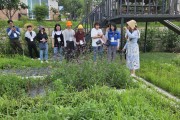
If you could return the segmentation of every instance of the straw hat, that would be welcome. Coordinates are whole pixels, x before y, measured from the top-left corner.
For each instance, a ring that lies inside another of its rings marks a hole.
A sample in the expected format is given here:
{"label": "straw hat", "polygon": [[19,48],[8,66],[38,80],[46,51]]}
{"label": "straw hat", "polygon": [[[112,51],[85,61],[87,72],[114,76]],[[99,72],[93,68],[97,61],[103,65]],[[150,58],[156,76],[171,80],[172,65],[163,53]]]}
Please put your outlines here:
{"label": "straw hat", "polygon": [[127,22],[128,26],[132,29],[136,28],[134,27],[137,26],[137,22],[135,20],[131,20]]}
{"label": "straw hat", "polygon": [[78,29],[83,29],[83,27],[80,23],[80,25],[78,25]]}
{"label": "straw hat", "polygon": [[27,29],[27,26],[31,26],[33,30],[34,28],[35,30],[35,26],[31,23],[27,23],[24,25],[24,29]]}
{"label": "straw hat", "polygon": [[72,26],[72,22],[71,21],[67,21],[66,24],[66,26]]}

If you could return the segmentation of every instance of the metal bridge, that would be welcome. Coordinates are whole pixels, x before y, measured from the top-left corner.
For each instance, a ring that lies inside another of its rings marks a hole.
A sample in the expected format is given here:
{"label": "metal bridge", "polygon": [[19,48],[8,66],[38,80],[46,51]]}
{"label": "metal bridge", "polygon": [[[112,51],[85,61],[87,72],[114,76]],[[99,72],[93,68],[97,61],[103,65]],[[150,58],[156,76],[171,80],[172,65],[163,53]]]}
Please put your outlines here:
{"label": "metal bridge", "polygon": [[[161,23],[178,34],[180,35],[180,27],[176,25],[169,21],[170,20],[176,20],[180,19],[180,15],[172,14],[170,12],[168,2],[167,0],[119,0],[102,0],[102,1],[99,5],[95,7],[95,9],[85,16],[85,18],[78,24],[82,24],[84,26],[87,40],[90,39],[90,32],[93,27],[94,22],[99,21],[101,25],[101,27],[105,27],[108,22],[113,22],[121,25],[121,34],[123,34],[123,29],[124,23],[131,19],[133,19],[137,21],[138,22],[146,22],[146,32],[144,33],[147,33],[147,22],[153,22],[157,21]],[[123,45],[122,40],[121,39],[121,49]],[[146,42],[146,37],[145,39],[145,44]],[[123,39],[123,36],[120,38]]]}

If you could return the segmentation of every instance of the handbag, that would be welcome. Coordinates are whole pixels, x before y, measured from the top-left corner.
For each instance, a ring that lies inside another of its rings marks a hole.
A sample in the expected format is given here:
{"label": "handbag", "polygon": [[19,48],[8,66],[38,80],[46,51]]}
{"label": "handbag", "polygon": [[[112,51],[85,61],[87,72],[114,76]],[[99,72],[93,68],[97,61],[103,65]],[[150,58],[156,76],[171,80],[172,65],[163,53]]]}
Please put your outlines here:
{"label": "handbag", "polygon": [[39,49],[41,50],[45,50],[46,48],[46,43],[39,43]]}
{"label": "handbag", "polygon": [[102,44],[102,41],[100,40],[99,39],[96,43],[97,45]]}
{"label": "handbag", "polygon": [[107,40],[105,44],[106,46],[110,46],[111,45],[111,41],[109,40]]}

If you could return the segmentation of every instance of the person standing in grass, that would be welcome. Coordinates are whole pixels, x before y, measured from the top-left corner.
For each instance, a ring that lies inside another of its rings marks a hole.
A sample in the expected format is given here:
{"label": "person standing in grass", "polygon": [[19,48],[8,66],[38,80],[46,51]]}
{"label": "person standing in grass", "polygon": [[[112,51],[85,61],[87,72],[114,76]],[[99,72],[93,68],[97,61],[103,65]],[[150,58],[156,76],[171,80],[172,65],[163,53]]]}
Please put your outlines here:
{"label": "person standing in grass", "polygon": [[56,61],[58,57],[58,52],[60,56],[60,61],[64,60],[63,59],[63,57],[62,52],[63,54],[64,41],[63,32],[62,34],[61,25],[60,24],[56,24],[54,28],[54,31],[52,33],[52,47],[54,50],[54,57]]}
{"label": "person standing in grass", "polygon": [[75,35],[76,41],[77,52],[77,56],[78,58],[80,54],[83,53],[84,49],[85,41],[85,34],[83,30],[83,26],[81,24],[78,26],[78,30]]}
{"label": "person standing in grass", "polygon": [[47,44],[48,38],[46,31],[45,33],[45,28],[42,26],[40,26],[39,29],[39,31],[37,35],[37,39],[39,42],[40,56],[41,63],[43,63],[44,59],[47,64],[48,62],[48,42]]}
{"label": "person standing in grass", "polygon": [[35,38],[36,40],[36,34],[32,29],[32,25],[27,25],[27,30],[25,34],[25,39],[27,42],[28,46],[29,54],[32,60],[33,59],[34,59],[32,50],[33,52],[33,49],[35,53],[37,58],[39,58],[39,56],[37,48]]}
{"label": "person standing in grass", "polygon": [[71,59],[74,57],[75,43],[76,42],[75,39],[74,35],[75,37],[75,32],[72,28],[72,22],[71,21],[67,21],[66,26],[67,28],[63,31],[64,41],[64,45],[66,48],[66,57],[67,61],[73,60]]}
{"label": "person standing in grass", "polygon": [[139,55],[139,49],[138,42],[137,44],[139,37],[140,39],[140,33],[138,29],[137,28],[137,24],[135,20],[132,20],[127,22],[127,27],[124,27],[125,30],[128,38],[129,40],[127,44],[126,45],[126,52],[127,50],[126,57],[127,66],[130,70],[131,76],[133,76],[134,78],[135,74],[135,70],[139,69],[140,68]]}
{"label": "person standing in grass", "polygon": [[14,22],[12,20],[8,20],[7,22],[9,25],[9,26],[6,31],[10,40],[10,45],[13,49],[12,53],[16,53],[20,52],[21,55],[23,52],[23,50],[19,39],[20,35],[20,29],[16,26],[14,26]]}
{"label": "person standing in grass", "polygon": [[102,60],[103,50],[103,45],[102,47],[103,43],[103,40],[102,39],[104,35],[103,34],[102,30],[100,29],[100,25],[97,21],[94,25],[94,27],[91,31],[92,45],[94,55],[93,56],[93,61],[96,62],[97,58],[97,54],[99,54],[99,56]]}
{"label": "person standing in grass", "polygon": [[116,25],[115,24],[111,24],[110,27],[109,32],[108,30],[107,37],[109,42],[107,43],[109,43],[108,48],[108,62],[114,61],[116,57],[116,51],[119,50],[120,38],[120,33],[117,29]]}

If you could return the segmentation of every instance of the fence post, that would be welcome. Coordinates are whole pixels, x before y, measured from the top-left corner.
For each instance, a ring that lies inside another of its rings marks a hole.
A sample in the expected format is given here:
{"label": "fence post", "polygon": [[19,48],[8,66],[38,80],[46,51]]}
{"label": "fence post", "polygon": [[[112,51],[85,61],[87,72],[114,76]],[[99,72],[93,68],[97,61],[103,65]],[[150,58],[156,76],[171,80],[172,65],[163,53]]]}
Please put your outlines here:
{"label": "fence post", "polygon": [[123,50],[123,32],[124,22],[124,18],[121,18],[121,40],[119,41],[121,41],[120,45],[121,43],[120,47],[121,45],[120,49],[121,49],[120,55],[120,59],[122,62],[122,57],[123,53],[122,48]]}
{"label": "fence post", "polygon": [[145,35],[144,48],[144,54],[146,52],[146,48],[147,40],[147,28],[148,22],[146,21],[145,31]]}

